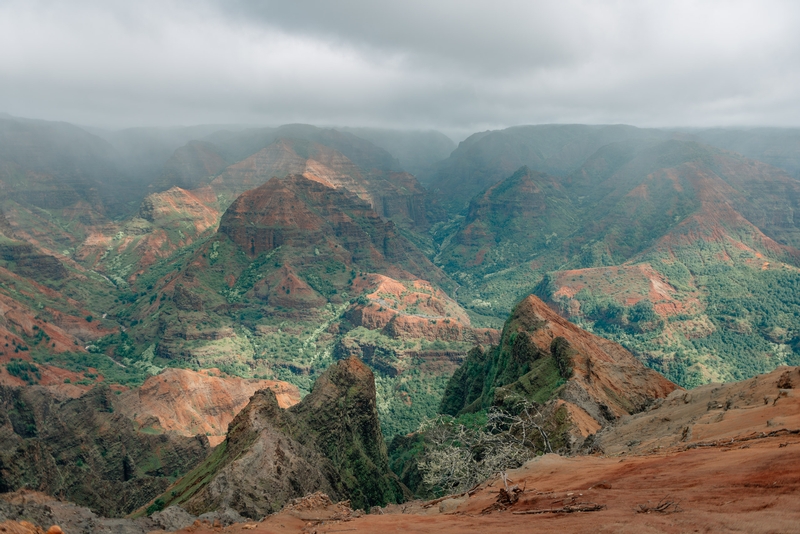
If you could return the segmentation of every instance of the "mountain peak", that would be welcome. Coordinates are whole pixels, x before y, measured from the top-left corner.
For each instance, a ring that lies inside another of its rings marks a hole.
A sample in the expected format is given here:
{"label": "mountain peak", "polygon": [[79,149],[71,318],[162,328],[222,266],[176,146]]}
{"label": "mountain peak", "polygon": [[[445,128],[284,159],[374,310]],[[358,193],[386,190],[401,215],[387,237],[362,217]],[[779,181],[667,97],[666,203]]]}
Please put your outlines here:
{"label": "mountain peak", "polygon": [[494,405],[513,410],[518,402],[531,402],[539,406],[552,435],[551,444],[570,450],[581,446],[586,439],[607,424],[623,416],[641,411],[657,398],[663,398],[676,389],[676,385],[654,371],[648,369],[620,345],[585,331],[561,317],[536,296],[530,295],[519,303],[506,323],[500,344],[486,351],[473,350],[463,365],[454,375],[447,387],[441,406],[442,413],[455,414],[476,411]]}
{"label": "mountain peak", "polygon": [[334,499],[349,498],[355,507],[366,508],[404,499],[401,487],[389,469],[386,450],[377,415],[374,376],[368,367],[353,357],[333,364],[318,378],[311,392],[299,403],[287,410],[282,410],[272,389],[257,390],[248,404],[230,423],[227,438],[206,461],[175,484],[163,497],[168,505],[180,504],[195,514],[230,506],[245,517],[258,518],[278,510],[289,500],[316,491],[322,491]]}

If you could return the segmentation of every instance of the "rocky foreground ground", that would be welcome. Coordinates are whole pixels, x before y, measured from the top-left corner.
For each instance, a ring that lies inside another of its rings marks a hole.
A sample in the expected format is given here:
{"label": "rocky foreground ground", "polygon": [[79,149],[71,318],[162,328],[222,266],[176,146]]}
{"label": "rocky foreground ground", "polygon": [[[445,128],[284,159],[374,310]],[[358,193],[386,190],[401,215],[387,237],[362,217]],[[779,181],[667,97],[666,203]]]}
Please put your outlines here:
{"label": "rocky foreground ground", "polygon": [[336,506],[290,507],[259,522],[236,524],[224,529],[198,523],[179,532],[409,532],[607,532],[621,533],[680,532],[748,532],[773,533],[796,532],[800,527],[800,442],[800,368],[783,369],[736,384],[703,386],[689,392],[677,391],[648,411],[626,419],[597,439],[597,453],[588,456],[562,457],[551,454],[536,458],[519,469],[481,485],[468,495],[452,496],[443,500],[395,505],[372,515],[344,514]]}
{"label": "rocky foreground ground", "polygon": [[225,528],[199,523],[180,531],[201,533],[220,532],[286,533],[291,532],[491,532],[495,533],[544,532],[640,533],[727,532],[775,533],[796,532],[800,513],[800,464],[796,460],[800,446],[800,439],[775,436],[742,445],[699,448],[676,453],[665,453],[624,458],[594,457],[566,458],[550,455],[539,458],[508,474],[513,484],[525,488],[517,502],[505,508],[497,502],[504,481],[496,479],[469,496],[421,504],[402,505],[381,515],[346,516],[332,506],[283,511],[260,522],[241,523]]}
{"label": "rocky foreground ground", "polygon": [[[196,518],[184,516],[180,533],[399,532],[473,532],[512,533],[535,531],[640,533],[663,532],[742,532],[773,533],[797,532],[800,521],[800,389],[800,369],[782,367],[774,372],[734,384],[704,386],[688,392],[679,389],[647,411],[624,419],[597,437],[593,455],[565,457],[550,454],[533,459],[519,469],[485,482],[468,493],[425,502],[417,501],[365,512],[353,511],[347,503],[334,503],[320,493],[296,500],[281,511],[257,521],[232,521],[223,515]],[[44,532],[51,520],[67,532],[162,532],[180,518],[163,516],[136,520],[104,520],[87,517],[86,510],[36,494],[15,493],[1,496],[0,512],[10,519],[38,519],[40,530],[12,521],[0,522],[0,532]]]}

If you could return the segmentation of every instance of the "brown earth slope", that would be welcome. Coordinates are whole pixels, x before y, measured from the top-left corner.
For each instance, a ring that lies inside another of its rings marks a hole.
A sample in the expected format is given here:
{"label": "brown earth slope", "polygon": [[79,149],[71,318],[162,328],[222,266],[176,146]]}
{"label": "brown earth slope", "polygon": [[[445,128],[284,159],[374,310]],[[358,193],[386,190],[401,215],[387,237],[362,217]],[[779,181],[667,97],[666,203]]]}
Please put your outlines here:
{"label": "brown earth slope", "polygon": [[72,500],[107,516],[118,516],[131,512],[157,495],[169,485],[170,477],[186,472],[207,456],[210,448],[205,436],[190,437],[148,434],[136,431],[133,422],[113,409],[117,396],[109,387],[98,387],[76,399],[65,399],[40,386],[17,388],[0,386],[0,492],[14,491],[21,488],[33,489]]}
{"label": "brown earth slope", "polygon": [[298,387],[285,382],[270,380],[250,380],[233,377],[220,376],[216,369],[196,371],[168,368],[158,375],[149,378],[138,388],[123,392],[116,403],[119,412],[134,420],[139,427],[187,436],[202,434],[207,436],[211,445],[215,446],[224,440],[228,426],[239,411],[246,406],[251,396],[258,390],[269,389],[274,392],[279,406],[285,409],[301,401]]}
{"label": "brown earth slope", "polygon": [[94,228],[75,252],[74,258],[82,264],[102,271],[113,277],[118,277],[132,282],[149,267],[161,259],[167,258],[181,249],[192,244],[217,226],[221,214],[217,207],[217,195],[208,187],[188,191],[175,186],[168,190],[148,195],[143,201],[136,216],[121,222]]}
{"label": "brown earth slope", "polygon": [[[657,399],[663,398],[678,387],[657,373],[645,367],[633,355],[618,344],[587,332],[561,317],[535,296],[529,296],[518,305],[510,321],[510,331],[517,330],[520,335],[528,335],[539,350],[565,354],[569,360],[572,371],[548,408],[553,414],[554,420],[562,417],[571,422],[569,441],[573,444],[579,443],[608,423],[641,410]],[[495,394],[502,396],[515,391],[528,389],[522,380],[518,387],[513,384]],[[556,344],[555,339],[563,339],[566,343]]]}
{"label": "brown earth slope", "polygon": [[709,384],[687,391],[677,390],[667,397],[656,402],[650,410],[622,420],[616,425],[599,433],[594,445],[608,455],[656,453],[660,450],[680,450],[697,447],[746,445],[749,441],[762,439],[769,435],[786,436],[785,429],[800,429],[800,397],[796,394],[800,386],[800,367],[780,367],[769,374],[757,376],[745,381],[723,384]]}
{"label": "brown earth slope", "polygon": [[[76,301],[63,292],[50,288],[41,276],[43,271],[36,275],[42,282],[11,270],[20,271],[18,264],[12,260],[3,261],[0,257],[0,352],[0,356],[23,357],[18,353],[37,347],[54,353],[71,352],[85,352],[84,346],[89,342],[108,334],[113,331],[99,321],[93,321],[93,313],[86,303]],[[73,275],[69,283],[80,284],[82,278]],[[31,264],[31,269],[39,269],[39,262]],[[63,267],[58,263],[60,273]],[[44,265],[51,265],[48,260]],[[48,256],[53,261],[57,260]]]}
{"label": "brown earth slope", "polygon": [[472,342],[476,344],[486,344],[497,341],[499,332],[492,329],[472,329],[469,317],[463,308],[440,289],[425,280],[400,281],[378,274],[370,274],[354,281],[352,287],[357,292],[364,292],[365,298],[347,310],[346,317],[355,327],[361,326],[374,330],[380,330],[390,337],[398,339],[409,339],[424,338],[430,341],[440,340]]}
{"label": "brown earth slope", "polygon": [[287,244],[298,249],[310,249],[315,256],[328,256],[347,265],[357,264],[365,268],[378,269],[395,278],[408,279],[409,272],[437,283],[444,280],[444,275],[407,240],[401,236],[393,223],[384,221],[368,203],[343,188],[337,188],[311,175],[292,175],[281,180],[276,178],[270,179],[266,184],[242,194],[226,211],[220,223],[219,232],[227,236],[251,257]]}

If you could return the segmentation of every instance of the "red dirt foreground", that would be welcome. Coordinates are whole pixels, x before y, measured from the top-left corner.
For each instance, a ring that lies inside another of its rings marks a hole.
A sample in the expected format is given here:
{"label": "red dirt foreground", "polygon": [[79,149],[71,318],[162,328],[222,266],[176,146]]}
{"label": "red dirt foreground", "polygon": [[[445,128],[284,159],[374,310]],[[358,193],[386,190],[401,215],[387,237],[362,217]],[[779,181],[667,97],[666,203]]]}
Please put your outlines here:
{"label": "red dirt foreground", "polygon": [[551,454],[533,459],[519,469],[507,472],[505,481],[498,476],[467,493],[433,501],[392,505],[368,515],[350,509],[346,503],[333,504],[322,494],[311,495],[258,522],[236,524],[226,528],[200,522],[179,532],[211,533],[370,532],[438,533],[487,532],[492,534],[533,532],[622,533],[630,534],[708,532],[787,533],[800,531],[800,368],[781,368],[769,374],[734,384],[704,386],[688,392],[678,390],[646,412],[627,418],[597,437],[597,446],[606,453],[566,458]]}

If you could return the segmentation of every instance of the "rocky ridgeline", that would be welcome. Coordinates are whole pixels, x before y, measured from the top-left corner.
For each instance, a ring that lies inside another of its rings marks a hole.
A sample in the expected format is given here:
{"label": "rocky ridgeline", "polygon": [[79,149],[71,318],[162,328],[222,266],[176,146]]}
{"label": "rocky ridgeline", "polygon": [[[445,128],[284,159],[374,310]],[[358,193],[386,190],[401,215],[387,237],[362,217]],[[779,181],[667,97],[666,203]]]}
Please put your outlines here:
{"label": "rocky ridgeline", "polygon": [[401,485],[389,469],[386,448],[378,420],[373,373],[361,361],[351,358],[334,364],[317,380],[311,393],[298,404],[286,410],[281,409],[273,392],[268,389],[257,392],[229,426],[227,438],[209,458],[167,490],[154,504],[163,507],[179,505],[194,515],[229,508],[247,517],[258,518],[278,510],[290,500],[320,490],[335,500],[350,499],[354,507],[363,509],[402,500],[404,495]]}
{"label": "rocky ridgeline", "polygon": [[587,332],[561,317],[535,296],[528,296],[518,305],[505,325],[500,343],[486,351],[479,348],[472,351],[463,365],[450,380],[442,400],[441,412],[453,415],[477,411],[493,405],[513,410],[519,402],[532,402],[539,407],[549,434],[552,449],[576,450],[603,427],[625,416],[642,411],[657,399],[664,398],[678,387],[658,373],[647,368],[622,346]]}
{"label": "rocky ridgeline", "polygon": [[[280,180],[276,178],[240,196],[225,213],[220,224],[220,231],[253,256],[285,244],[323,245],[328,238],[334,238],[342,248],[340,252],[350,262],[370,262],[372,254],[377,254],[383,262],[399,260],[411,251],[392,223],[385,222],[369,204],[347,190],[333,187],[311,176],[293,175]],[[424,264],[428,263],[420,257],[418,261]]]}
{"label": "rocky ridgeline", "polygon": [[211,528],[229,525],[236,522],[242,522],[246,519],[231,510],[206,514],[196,517],[176,507],[156,513],[151,516],[133,519],[127,518],[110,518],[99,515],[88,508],[55,498],[46,494],[29,490],[21,490],[16,492],[0,494],[0,532],[7,534],[144,534],[155,532],[172,531],[197,525],[202,527]]}
{"label": "rocky ridgeline", "polygon": [[215,369],[196,371],[168,368],[158,375],[150,377],[138,388],[122,392],[115,403],[119,411],[135,422],[138,428],[151,432],[168,433],[187,436],[206,435],[213,447],[224,439],[228,426],[236,414],[246,406],[251,396],[258,390],[268,389],[274,393],[280,408],[287,408],[300,402],[299,388],[288,383],[274,380],[245,379],[225,376]]}
{"label": "rocky ridgeline", "polygon": [[[252,258],[280,247],[292,249],[291,257],[283,253],[283,261],[289,266],[279,279],[267,279],[268,286],[260,291],[260,298],[286,298],[273,293],[292,294],[292,285],[296,285],[301,293],[314,294],[312,289],[295,280],[302,266],[320,264],[329,261],[368,272],[379,272],[398,279],[422,278],[438,285],[452,285],[451,281],[436,267],[407,239],[401,235],[393,222],[382,219],[369,203],[343,188],[336,188],[310,175],[294,175],[281,179],[273,178],[266,183],[239,196],[223,215],[218,232],[227,237]],[[335,277],[331,277],[331,283],[336,284]],[[285,280],[289,286],[279,284]]]}
{"label": "rocky ridgeline", "polygon": [[212,187],[219,191],[224,191],[234,196],[259,186],[273,177],[281,178],[296,174],[305,174],[336,188],[344,188],[366,201],[382,216],[389,218],[396,217],[422,228],[426,225],[425,214],[424,191],[414,177],[406,173],[360,168],[342,153],[332,148],[302,139],[281,138],[249,157],[229,167],[211,182]]}

